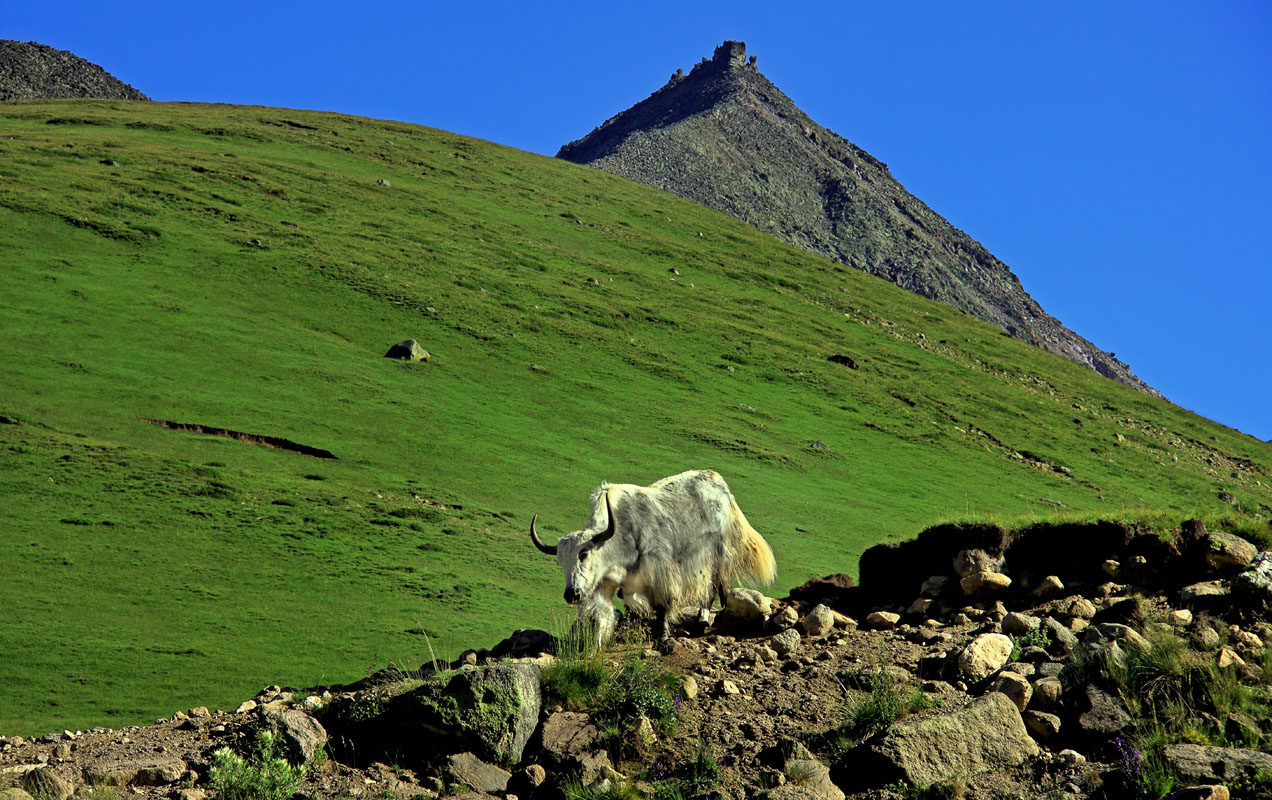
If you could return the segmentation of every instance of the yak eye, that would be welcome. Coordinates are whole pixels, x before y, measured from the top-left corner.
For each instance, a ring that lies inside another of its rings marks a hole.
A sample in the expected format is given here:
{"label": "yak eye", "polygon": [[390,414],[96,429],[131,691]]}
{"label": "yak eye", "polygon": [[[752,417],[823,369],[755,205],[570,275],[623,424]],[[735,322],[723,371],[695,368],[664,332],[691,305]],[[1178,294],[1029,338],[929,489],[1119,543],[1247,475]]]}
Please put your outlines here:
{"label": "yak eye", "polygon": [[587,556],[589,551],[581,551],[578,556],[578,561],[581,562],[585,560]]}

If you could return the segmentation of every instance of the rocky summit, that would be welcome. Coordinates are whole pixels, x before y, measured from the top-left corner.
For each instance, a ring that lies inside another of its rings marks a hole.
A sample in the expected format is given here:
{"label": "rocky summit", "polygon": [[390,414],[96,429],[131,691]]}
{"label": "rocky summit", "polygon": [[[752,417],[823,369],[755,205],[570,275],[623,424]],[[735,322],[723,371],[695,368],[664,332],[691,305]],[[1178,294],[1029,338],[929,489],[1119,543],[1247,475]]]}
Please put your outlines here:
{"label": "rocky summit", "polygon": [[58,99],[67,98],[92,98],[138,100],[149,100],[146,95],[111,75],[101,67],[71,53],[34,42],[0,40],[0,100]]}
{"label": "rocky summit", "polygon": [[888,166],[847,140],[816,123],[758,71],[756,57],[747,58],[744,42],[727,41],[685,75],[680,69],[652,96],[610,119],[588,135],[561,148],[557,157],[598,168],[712,207],[787,242],[856,269],[881,276],[912,292],[947,304],[999,326],[1012,335],[1152,395],[1159,394],[1132,373],[1127,365],[1062,325],[1028,295],[1010,268],[911,194],[889,173]]}

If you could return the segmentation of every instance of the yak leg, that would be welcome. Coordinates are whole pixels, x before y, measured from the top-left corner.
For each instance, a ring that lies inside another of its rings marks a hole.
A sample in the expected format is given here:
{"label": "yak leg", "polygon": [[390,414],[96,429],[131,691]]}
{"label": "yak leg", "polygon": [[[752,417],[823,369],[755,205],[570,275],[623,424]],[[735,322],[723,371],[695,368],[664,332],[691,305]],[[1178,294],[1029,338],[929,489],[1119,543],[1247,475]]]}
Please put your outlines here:
{"label": "yak leg", "polygon": [[665,647],[670,641],[670,620],[667,606],[658,605],[654,607],[655,615],[655,620],[653,628],[653,632],[656,637],[659,645]]}

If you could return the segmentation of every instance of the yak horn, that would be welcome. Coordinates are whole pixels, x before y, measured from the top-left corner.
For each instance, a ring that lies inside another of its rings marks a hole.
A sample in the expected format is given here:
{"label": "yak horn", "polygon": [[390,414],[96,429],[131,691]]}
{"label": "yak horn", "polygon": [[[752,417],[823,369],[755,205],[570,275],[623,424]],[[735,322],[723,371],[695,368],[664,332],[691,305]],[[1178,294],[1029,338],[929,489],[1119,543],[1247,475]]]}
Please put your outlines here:
{"label": "yak horn", "polygon": [[606,492],[605,497],[608,521],[608,526],[605,531],[595,536],[591,541],[592,546],[597,546],[609,540],[615,534],[615,520],[608,492]]}
{"label": "yak horn", "polygon": [[530,531],[531,538],[534,544],[539,550],[549,555],[556,556],[558,549],[556,545],[549,546],[543,543],[537,533],[536,527],[537,515],[533,516]]}

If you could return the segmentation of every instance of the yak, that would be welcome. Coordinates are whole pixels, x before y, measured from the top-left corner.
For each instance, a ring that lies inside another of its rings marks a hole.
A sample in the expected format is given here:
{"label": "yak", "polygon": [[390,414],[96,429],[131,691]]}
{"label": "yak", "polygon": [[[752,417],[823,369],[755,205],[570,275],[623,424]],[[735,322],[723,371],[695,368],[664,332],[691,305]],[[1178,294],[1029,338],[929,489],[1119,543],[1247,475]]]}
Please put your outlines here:
{"label": "yak", "polygon": [[579,605],[579,619],[594,624],[598,643],[603,641],[614,631],[616,614],[612,600],[617,591],[630,609],[655,616],[654,631],[662,643],[669,640],[672,617],[684,607],[695,606],[705,615],[717,597],[723,605],[732,584],[739,580],[768,585],[776,578],[776,563],[770,546],[748,522],[723,478],[712,470],[682,472],[647,486],[602,483],[591,495],[589,523],[584,529],[567,534],[554,545],[546,545],[538,536],[535,514],[530,527],[531,540],[540,551],[555,556],[565,576],[564,601]]}

